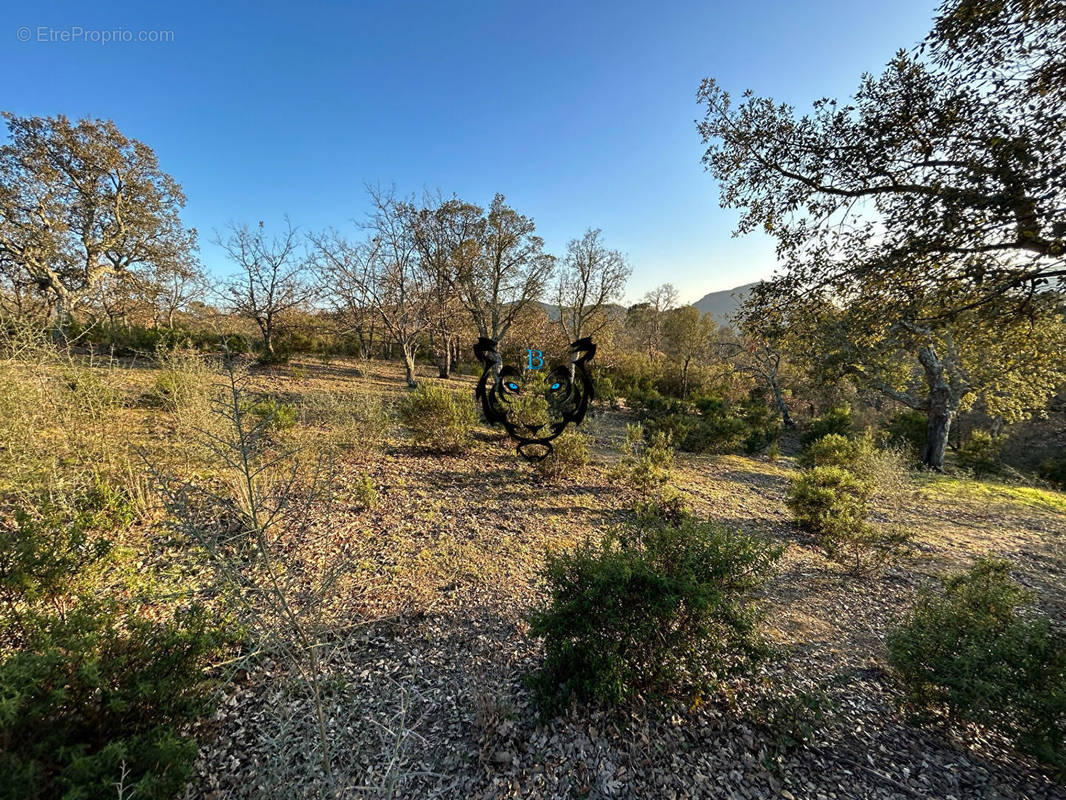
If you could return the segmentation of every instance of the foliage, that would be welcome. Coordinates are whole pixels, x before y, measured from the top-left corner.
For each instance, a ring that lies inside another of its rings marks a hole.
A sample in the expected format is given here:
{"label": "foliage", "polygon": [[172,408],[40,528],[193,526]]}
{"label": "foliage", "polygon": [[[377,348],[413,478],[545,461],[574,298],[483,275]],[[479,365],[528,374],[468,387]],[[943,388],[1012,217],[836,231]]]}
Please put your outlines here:
{"label": "foliage", "polygon": [[348,485],[349,496],[354,505],[362,509],[372,509],[376,507],[377,503],[377,493],[375,489],[373,481],[368,474],[363,473],[356,477],[354,481]]}
{"label": "foliage", "polygon": [[477,419],[473,398],[465,394],[461,394],[437,383],[423,382],[400,402],[398,410],[401,421],[410,429],[416,442],[438,452],[453,452],[464,449],[471,444],[472,431]]}
{"label": "foliage", "polygon": [[589,463],[589,437],[577,431],[568,430],[552,441],[553,451],[544,459],[534,464],[534,471],[543,478],[554,480],[564,476],[573,476]]}
{"label": "foliage", "polygon": [[1066,455],[1047,459],[1041,463],[1039,473],[1041,477],[1066,489]]}
{"label": "foliage", "polygon": [[[246,392],[247,374],[239,374],[232,363],[226,363],[228,382],[211,409],[219,421],[217,432],[202,434],[202,445],[211,453],[213,471],[220,480],[206,481],[199,476],[177,476],[154,469],[172,530],[194,551],[206,553],[225,591],[240,602],[244,621],[260,634],[260,647],[283,656],[311,695],[317,726],[322,772],[327,783],[333,781],[331,748],[326,719],[322,634],[327,616],[337,611],[328,598],[346,594],[340,582],[351,574],[350,562],[340,552],[323,563],[305,557],[299,569],[291,569],[283,559],[306,554],[318,535],[314,529],[315,514],[328,514],[336,493],[336,469],[327,455],[306,460],[299,449],[286,446],[269,435],[277,411],[261,416]],[[355,494],[368,501],[373,488],[365,478],[356,485]]]}
{"label": "foliage", "polygon": [[249,417],[253,424],[262,424],[264,431],[281,431],[291,429],[296,423],[296,409],[293,405],[281,402],[274,398],[264,398],[255,400],[249,399],[245,400],[243,410]]}
{"label": "foliage", "polygon": [[799,456],[798,463],[803,467],[832,466],[854,470],[861,460],[872,451],[872,441],[866,437],[852,439],[837,433],[830,433],[812,441]]}
{"label": "foliage", "polygon": [[764,758],[764,764],[775,771],[780,770],[780,760],[798,750],[814,743],[819,733],[836,717],[839,706],[820,685],[808,691],[775,686],[772,694],[761,697],[753,710],[753,719],[769,734],[770,752]]}
{"label": "foliage", "polygon": [[179,215],[186,200],[178,183],[160,168],[155,154],[146,144],[123,136],[113,122],[86,118],[74,123],[63,117],[21,117],[5,112],[10,142],[0,148],[0,264],[10,264],[20,270],[20,281],[47,292],[58,305],[57,325],[66,326],[77,303],[107,281],[124,282],[132,270],[155,265],[181,269],[195,246],[195,231],[183,227]]}
{"label": "foliage", "polygon": [[639,425],[627,425],[621,455],[611,472],[612,479],[623,481],[637,491],[642,502],[659,495],[671,478],[675,452],[671,446],[669,436],[661,432],[655,432],[647,442],[644,427]]}
{"label": "foliage", "polygon": [[977,477],[996,474],[1002,471],[1003,467],[1001,456],[1002,450],[1006,437],[1002,435],[995,435],[983,430],[975,430],[960,449],[957,456],[959,466],[970,471]]}
{"label": "foliage", "polygon": [[920,451],[925,442],[928,423],[927,415],[919,410],[904,409],[896,413],[884,424],[883,428],[891,445],[911,447],[914,451]]}
{"label": "foliage", "polygon": [[754,593],[781,552],[764,541],[710,523],[687,520],[678,526],[652,525],[610,531],[595,542],[589,538],[572,551],[551,554],[542,573],[549,592],[549,603],[531,616],[531,634],[545,641],[545,662],[530,681],[542,710],[550,711],[572,699],[619,703],[640,698],[700,694],[710,690],[726,675],[746,672],[765,651],[756,629],[760,616]]}
{"label": "foliage", "polygon": [[869,503],[875,489],[869,482],[840,466],[816,466],[801,473],[792,484],[786,501],[796,521],[800,526],[817,534],[821,545],[829,557],[848,565],[854,570],[860,571],[877,565],[901,552],[909,539],[909,535],[900,530],[868,523]]}
{"label": "foliage", "polygon": [[630,397],[640,403],[648,431],[652,433],[664,433],[681,449],[692,452],[726,452],[742,447],[749,454],[769,447],[780,435],[781,423],[776,414],[764,404],[758,401],[735,406],[716,396],[697,397],[690,402],[664,396],[653,390]]}
{"label": "foliage", "polygon": [[672,487],[665,487],[655,496],[636,501],[634,508],[638,521],[644,524],[654,524],[679,525],[691,515],[691,509],[684,495]]}
{"label": "foliage", "polygon": [[0,532],[0,635],[5,643],[0,662],[0,738],[4,743],[0,766],[5,776],[0,798],[50,797],[111,798],[121,774],[129,791],[146,798],[171,798],[183,788],[197,750],[195,742],[178,734],[180,726],[203,711],[206,697],[203,668],[228,638],[219,620],[197,605],[163,608],[153,596],[160,591],[107,536],[127,525],[133,516],[129,501],[102,485],[83,492],[48,498],[36,509],[17,509],[13,528]]}
{"label": "foliage", "polygon": [[820,417],[813,419],[805,426],[801,435],[801,442],[805,448],[815,441],[827,435],[832,434],[848,437],[852,434],[853,424],[850,406],[844,405],[832,409]]}
{"label": "foliage", "polygon": [[144,399],[169,411],[176,412],[193,408],[205,410],[215,373],[201,356],[191,351],[168,350],[160,349],[156,354],[160,369],[156,375],[151,390],[147,392]]}
{"label": "foliage", "polygon": [[387,440],[394,421],[380,393],[368,391],[327,391],[311,393],[299,407],[300,421],[323,432],[328,440],[337,447],[364,455],[379,451]]}
{"label": "foliage", "polygon": [[848,470],[838,466],[816,466],[801,473],[791,486],[787,501],[797,523],[806,529],[827,537],[845,536],[864,526],[868,511],[867,504],[873,488]]}
{"label": "foliage", "polygon": [[857,300],[871,311],[889,307],[914,320],[912,309],[927,307],[927,320],[974,307],[994,321],[1026,309],[1033,294],[1062,275],[1065,227],[1060,224],[1063,193],[1059,170],[1066,159],[1066,123],[1061,116],[1066,28],[1059,0],[944,0],[936,26],[920,49],[899,50],[879,76],[863,75],[851,99],[821,98],[807,113],[747,91],[737,102],[712,79],[704,80],[697,95],[708,111],[698,127],[708,147],[703,161],[721,183],[721,205],[742,210],[738,233],[761,230],[775,237],[791,284]]}
{"label": "foliage", "polygon": [[921,710],[946,706],[954,716],[1004,731],[1024,751],[1066,774],[1066,741],[1062,735],[1066,719],[1066,641],[1052,630],[1046,617],[1018,614],[1018,606],[1032,599],[1031,594],[1010,578],[1008,561],[986,558],[977,561],[968,572],[942,579],[943,591],[937,594],[928,586],[921,590],[912,610],[888,636],[889,660],[906,689],[909,701]]}

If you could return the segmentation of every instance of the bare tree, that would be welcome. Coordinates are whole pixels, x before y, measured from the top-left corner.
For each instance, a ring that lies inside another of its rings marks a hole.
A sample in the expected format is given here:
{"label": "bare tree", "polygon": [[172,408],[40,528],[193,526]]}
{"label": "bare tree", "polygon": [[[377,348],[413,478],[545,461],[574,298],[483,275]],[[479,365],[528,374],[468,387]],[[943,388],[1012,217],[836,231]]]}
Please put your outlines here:
{"label": "bare tree", "polygon": [[276,237],[267,237],[262,220],[253,230],[245,224],[230,226],[228,237],[216,236],[216,241],[241,270],[224,288],[223,293],[235,314],[255,322],[261,332],[265,352],[268,357],[275,355],[275,338],[283,326],[286,314],[312,301],[316,293],[314,287],[307,280],[307,259],[297,250],[299,241],[296,230],[286,217],[284,232]]}
{"label": "bare tree", "polygon": [[554,258],[543,251],[543,240],[534,233],[535,228],[533,220],[520,214],[505,204],[503,195],[497,193],[485,218],[476,249],[462,265],[456,280],[459,296],[472,317],[480,335],[498,342],[503,338],[520,312],[527,306],[540,298],[554,270]]}
{"label": "bare tree", "polygon": [[132,268],[177,262],[195,248],[195,231],[183,227],[178,215],[186,200],[177,182],[159,168],[154,151],[142,143],[125,137],[111,121],[83,119],[74,125],[61,115],[53,118],[5,116],[12,141],[0,148],[0,261],[18,265],[39,289],[50,294],[55,300],[57,334],[64,332],[76,307],[108,276],[124,277]]}
{"label": "bare tree", "polygon": [[364,241],[352,243],[334,231],[312,236],[311,240],[326,291],[338,310],[356,313],[367,308],[374,309],[403,352],[407,385],[415,387],[415,360],[419,338],[429,325],[427,305],[431,296],[430,286],[421,264],[413,233],[412,204],[397,199],[392,192],[368,188],[374,209],[363,226],[368,235]]}
{"label": "bare tree", "polygon": [[588,229],[582,238],[570,240],[556,287],[556,300],[560,315],[559,323],[570,342],[595,333],[607,323],[602,313],[605,305],[622,297],[627,280],[632,271],[622,253],[605,247],[601,240],[599,229]]}

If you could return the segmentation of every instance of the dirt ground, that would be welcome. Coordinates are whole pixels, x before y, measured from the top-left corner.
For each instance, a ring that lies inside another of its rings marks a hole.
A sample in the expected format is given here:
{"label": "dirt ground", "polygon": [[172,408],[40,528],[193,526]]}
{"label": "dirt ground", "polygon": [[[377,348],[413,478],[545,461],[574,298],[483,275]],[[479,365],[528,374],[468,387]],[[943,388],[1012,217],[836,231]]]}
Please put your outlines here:
{"label": "dirt ground", "polygon": [[[989,732],[944,721],[919,727],[908,721],[885,663],[885,633],[922,581],[990,552],[1012,559],[1018,579],[1037,591],[1043,609],[1061,622],[1066,574],[1066,495],[942,476],[915,477],[908,504],[889,520],[916,533],[914,554],[877,574],[856,576],[827,560],[814,541],[792,525],[783,499],[795,467],[793,458],[678,455],[677,485],[700,516],[771,536],[785,548],[778,570],[766,588],[767,627],[779,653],[760,676],[692,709],[633,708],[621,714],[576,707],[554,720],[538,721],[521,678],[538,664],[538,646],[528,638],[525,614],[540,597],[536,574],[545,552],[627,519],[633,497],[606,476],[630,418],[624,410],[598,409],[584,427],[594,438],[592,463],[578,476],[546,484],[537,479],[498,432],[480,430],[473,450],[461,456],[433,456],[413,447],[398,428],[380,454],[343,460],[341,481],[369,473],[379,500],[371,511],[336,510],[313,523],[329,534],[334,553],[357,560],[360,579],[349,600],[350,620],[330,634],[330,728],[344,796],[418,798],[945,798],[1066,798],[1066,792]],[[315,742],[308,697],[280,665],[268,659],[228,684],[217,715],[199,725],[201,755],[188,797],[317,797]],[[290,400],[314,391],[367,391],[398,397],[404,390],[397,364],[307,361],[255,377],[261,387]],[[793,748],[757,712],[762,697],[808,691],[832,706],[807,743]],[[449,382],[472,392],[472,376]]]}

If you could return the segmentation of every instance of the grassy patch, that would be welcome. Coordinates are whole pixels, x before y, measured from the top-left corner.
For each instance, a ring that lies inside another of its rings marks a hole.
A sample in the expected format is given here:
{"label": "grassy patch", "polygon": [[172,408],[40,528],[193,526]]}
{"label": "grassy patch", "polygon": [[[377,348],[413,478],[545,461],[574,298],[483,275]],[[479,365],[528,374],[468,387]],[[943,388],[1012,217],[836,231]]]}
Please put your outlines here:
{"label": "grassy patch", "polygon": [[923,477],[922,494],[929,497],[946,497],[983,502],[993,502],[1002,504],[1023,506],[1040,510],[1066,513],[1066,493],[1059,491],[987,481],[969,479],[952,476],[930,474]]}

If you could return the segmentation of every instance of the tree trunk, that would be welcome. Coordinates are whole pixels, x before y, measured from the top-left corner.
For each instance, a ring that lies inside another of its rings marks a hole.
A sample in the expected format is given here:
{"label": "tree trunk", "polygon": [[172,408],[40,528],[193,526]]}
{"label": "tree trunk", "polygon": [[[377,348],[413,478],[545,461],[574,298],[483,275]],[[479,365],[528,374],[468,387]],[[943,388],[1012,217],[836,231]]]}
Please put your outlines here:
{"label": "tree trunk", "polygon": [[942,407],[934,411],[932,402],[929,409],[925,444],[922,451],[922,462],[924,466],[937,471],[942,471],[948,442],[948,438],[955,411],[949,407]]}
{"label": "tree trunk", "polygon": [[687,399],[688,383],[688,373],[690,361],[692,359],[686,358],[684,361],[681,378],[681,399]]}
{"label": "tree trunk", "polygon": [[407,384],[410,388],[414,388],[418,385],[415,376],[415,367],[414,354],[407,343],[402,343],[401,346],[405,369],[405,375]]}
{"label": "tree trunk", "polygon": [[450,378],[451,364],[451,347],[449,342],[446,338],[442,345],[440,353],[438,357],[438,377],[445,379]]}
{"label": "tree trunk", "polygon": [[927,405],[928,422],[925,442],[922,451],[922,462],[927,468],[942,472],[952,422],[960,405],[964,391],[953,390],[947,379],[948,365],[939,357],[932,346],[924,346],[919,349],[918,358],[924,369],[929,390]]}
{"label": "tree trunk", "polygon": [[795,428],[795,423],[790,416],[788,408],[783,399],[783,396],[779,385],[775,378],[771,377],[769,381],[778,409],[782,416],[782,420],[785,427],[790,428]]}

